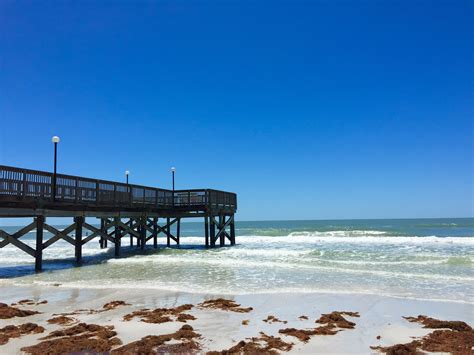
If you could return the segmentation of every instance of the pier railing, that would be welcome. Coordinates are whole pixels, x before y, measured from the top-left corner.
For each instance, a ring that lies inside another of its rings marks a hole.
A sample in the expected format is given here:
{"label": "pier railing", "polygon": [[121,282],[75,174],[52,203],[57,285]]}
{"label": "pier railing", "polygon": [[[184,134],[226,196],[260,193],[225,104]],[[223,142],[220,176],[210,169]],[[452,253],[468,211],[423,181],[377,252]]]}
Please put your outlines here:
{"label": "pier railing", "polygon": [[[211,208],[222,208],[237,209],[237,201],[236,194],[212,189],[170,190],[89,178],[62,174],[56,174],[56,184],[54,184],[54,174],[47,172],[0,165],[0,201],[47,202],[45,203],[110,207],[157,208],[190,207],[203,206]],[[55,193],[53,196],[53,185],[55,185]]]}

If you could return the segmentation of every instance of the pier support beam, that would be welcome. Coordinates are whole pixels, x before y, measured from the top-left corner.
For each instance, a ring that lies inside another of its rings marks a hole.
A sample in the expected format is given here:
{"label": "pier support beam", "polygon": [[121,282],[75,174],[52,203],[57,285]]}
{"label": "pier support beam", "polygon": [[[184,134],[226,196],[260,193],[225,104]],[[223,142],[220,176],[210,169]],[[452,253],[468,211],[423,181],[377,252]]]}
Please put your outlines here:
{"label": "pier support beam", "polygon": [[118,217],[114,217],[114,226],[115,230],[114,231],[115,253],[115,257],[119,257],[120,255],[121,241],[120,222],[120,218]]}
{"label": "pier support beam", "polygon": [[[100,231],[103,233],[105,233],[104,223],[104,219],[102,218],[100,218]],[[99,239],[99,245],[102,250],[104,247],[104,237],[101,235]]]}
{"label": "pier support beam", "polygon": [[[219,239],[220,241],[220,245],[221,247],[225,246],[225,233],[220,230],[220,235]],[[224,225],[225,217],[226,216],[220,215],[219,216],[219,229],[223,228],[222,226]]]}
{"label": "pier support beam", "polygon": [[[211,225],[211,236],[210,234],[211,242],[211,247],[215,247],[217,239],[221,247],[225,245],[225,240],[226,238],[230,241],[231,245],[235,245],[235,226],[233,226],[234,220],[234,215],[227,216],[223,214],[220,214],[218,220],[216,220],[216,216],[209,216]],[[230,232],[227,231],[228,226],[230,228]],[[215,230],[217,224],[217,235]]]}
{"label": "pier support beam", "polygon": [[209,246],[209,217],[207,216],[204,217],[205,227],[205,245],[207,249]]}
{"label": "pier support beam", "polygon": [[170,232],[170,218],[168,218],[166,219],[167,223],[166,221],[166,225],[165,229],[166,227],[167,243],[167,247],[170,247],[170,241],[171,237]]}
{"label": "pier support beam", "polygon": [[179,217],[177,221],[176,234],[177,244],[180,245],[180,223],[181,219]]}
{"label": "pier support beam", "polygon": [[42,269],[42,262],[43,240],[43,229],[45,218],[44,216],[39,216],[35,218],[36,226],[36,240],[35,261],[35,271],[39,273]]}
{"label": "pier support beam", "polygon": [[141,250],[143,250],[145,249],[146,239],[146,228],[145,230],[146,222],[146,217],[141,217],[140,220],[139,232],[140,234],[140,244]]}
{"label": "pier support beam", "polygon": [[215,237],[215,220],[213,216],[210,216],[210,243],[211,247],[215,247],[216,238]]}
{"label": "pier support beam", "polygon": [[158,246],[157,240],[158,234],[158,228],[157,224],[158,222],[158,218],[153,218],[153,235],[152,233],[153,239],[153,247],[156,249]]}
{"label": "pier support beam", "polygon": [[84,221],[84,217],[80,216],[74,218],[75,226],[75,257],[76,263],[80,265],[82,262],[82,229]]}
{"label": "pier support beam", "polygon": [[235,237],[235,224],[234,215],[231,216],[232,219],[230,223],[230,239],[231,245],[235,245],[236,244]]}

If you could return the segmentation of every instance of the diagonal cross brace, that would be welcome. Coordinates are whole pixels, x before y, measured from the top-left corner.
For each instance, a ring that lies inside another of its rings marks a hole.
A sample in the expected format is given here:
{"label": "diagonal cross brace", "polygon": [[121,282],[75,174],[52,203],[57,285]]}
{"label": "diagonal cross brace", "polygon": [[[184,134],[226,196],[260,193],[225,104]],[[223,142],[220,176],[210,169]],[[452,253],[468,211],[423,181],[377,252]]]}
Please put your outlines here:
{"label": "diagonal cross brace", "polygon": [[4,238],[4,242],[8,242],[4,245],[10,244],[10,243],[14,245],[30,255],[34,257],[36,253],[35,250],[26,244],[22,242],[17,238],[13,235],[11,235],[7,233],[2,230],[0,230],[0,237]]}
{"label": "diagonal cross brace", "polygon": [[75,240],[71,237],[66,234],[73,230],[69,230],[70,228],[74,229],[76,225],[76,223],[74,223],[63,231],[59,231],[59,230],[45,223],[44,224],[44,229],[45,229],[55,235],[55,237],[61,238],[73,245],[75,245]]}
{"label": "diagonal cross brace", "polygon": [[[215,216],[211,216],[211,217],[213,221],[217,226],[219,230],[215,237],[214,236],[214,241],[217,241],[222,234],[228,238],[230,241],[230,237],[228,234],[225,229],[228,227],[233,220],[233,216],[230,216],[228,220],[227,221],[222,223],[218,223],[214,217]],[[225,221],[225,217],[224,215],[224,219]]]}
{"label": "diagonal cross brace", "polygon": [[[36,222],[33,222],[28,225],[24,227],[18,231],[12,234],[11,235],[5,232],[2,232],[16,239],[18,239],[27,233],[36,228]],[[0,237],[6,238],[1,242],[0,243],[0,248],[2,248],[10,243],[11,242],[7,240],[9,239],[5,237],[0,234]]]}
{"label": "diagonal cross brace", "polygon": [[[47,241],[42,244],[42,249],[45,249],[56,242],[61,239],[65,239],[63,238],[64,234],[68,239],[69,237],[71,241],[67,240],[69,243],[73,244],[74,240],[70,237],[66,234],[68,234],[73,231],[76,226],[76,223],[73,223],[73,224],[66,228],[61,232],[57,231],[60,232],[57,234],[49,230],[47,227],[51,227],[46,224],[44,224],[44,228],[49,231],[55,235],[52,237]],[[50,228],[54,229],[53,227]]]}

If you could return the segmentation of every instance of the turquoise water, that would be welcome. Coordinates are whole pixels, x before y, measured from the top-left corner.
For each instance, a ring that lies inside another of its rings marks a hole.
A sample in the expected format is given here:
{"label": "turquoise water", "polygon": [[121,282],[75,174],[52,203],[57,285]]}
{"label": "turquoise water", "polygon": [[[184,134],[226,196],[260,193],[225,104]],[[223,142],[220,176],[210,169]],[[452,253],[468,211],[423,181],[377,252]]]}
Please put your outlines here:
{"label": "turquoise water", "polygon": [[[164,238],[160,238],[161,249],[153,250],[149,245],[143,253],[127,246],[123,248],[124,256],[118,259],[113,259],[113,250],[100,250],[96,239],[84,247],[84,267],[73,268],[74,247],[64,242],[59,242],[44,251],[46,272],[36,275],[32,273],[33,258],[10,246],[0,249],[0,284],[47,284],[60,283],[65,286],[87,288],[85,287],[153,288],[179,291],[227,294],[241,294],[273,292],[331,292],[380,294],[392,296],[474,303],[474,218],[456,219],[295,221],[238,222],[236,232],[238,237],[236,246],[209,250],[203,248],[203,222],[182,223],[182,245],[179,249],[163,247]],[[25,238],[26,243],[34,243],[34,233]]]}

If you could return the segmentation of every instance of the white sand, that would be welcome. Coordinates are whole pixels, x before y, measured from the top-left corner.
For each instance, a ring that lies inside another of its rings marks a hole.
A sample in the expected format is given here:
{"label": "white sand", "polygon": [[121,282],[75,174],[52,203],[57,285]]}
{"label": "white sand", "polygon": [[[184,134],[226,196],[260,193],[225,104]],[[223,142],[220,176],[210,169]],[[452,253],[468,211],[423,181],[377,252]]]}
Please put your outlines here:
{"label": "white sand", "polygon": [[[472,325],[474,321],[474,307],[470,304],[390,298],[368,295],[332,294],[270,294],[223,296],[224,298],[233,299],[244,307],[254,307],[251,313],[239,313],[195,308],[186,312],[195,316],[197,320],[187,322],[203,337],[200,341],[203,351],[227,349],[245,338],[258,335],[262,331],[269,335],[280,336],[286,341],[295,343],[292,353],[356,353],[365,354],[373,352],[369,347],[375,345],[391,345],[396,343],[412,341],[411,336],[421,336],[431,332],[419,325],[405,321],[401,316],[415,316],[422,314],[445,320],[463,320]],[[23,299],[48,300],[48,304],[35,306],[21,306],[21,308],[38,310],[44,313],[24,318],[0,320],[0,328],[10,324],[16,325],[28,322],[33,322],[45,327],[48,332],[61,327],[56,325],[49,325],[46,321],[51,318],[52,313],[71,312],[78,309],[100,309],[105,303],[115,300],[122,300],[132,304],[102,313],[74,316],[82,321],[103,325],[114,325],[119,337],[124,344],[137,340],[145,336],[170,333],[179,329],[184,323],[176,322],[153,324],[141,322],[137,319],[127,322],[122,321],[123,315],[142,308],[173,307],[187,303],[197,304],[205,300],[221,296],[187,293],[177,293],[152,290],[88,289],[36,286],[22,287],[0,286],[0,302],[9,304]],[[357,324],[354,330],[344,330],[333,336],[315,336],[306,344],[293,337],[278,334],[279,329],[290,327],[299,328],[313,328],[318,325],[313,322],[321,315],[333,311],[360,311],[360,318],[347,318]],[[16,339],[12,339],[5,345],[0,347],[0,354],[19,354],[21,347],[35,344],[45,334],[29,335]],[[277,323],[269,324],[262,321],[269,315],[273,315],[282,320],[287,320],[287,324]],[[299,320],[300,315],[307,315],[310,320]],[[250,320],[247,326],[241,324],[244,319]],[[375,339],[380,334],[381,340]]]}

